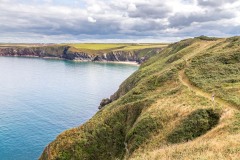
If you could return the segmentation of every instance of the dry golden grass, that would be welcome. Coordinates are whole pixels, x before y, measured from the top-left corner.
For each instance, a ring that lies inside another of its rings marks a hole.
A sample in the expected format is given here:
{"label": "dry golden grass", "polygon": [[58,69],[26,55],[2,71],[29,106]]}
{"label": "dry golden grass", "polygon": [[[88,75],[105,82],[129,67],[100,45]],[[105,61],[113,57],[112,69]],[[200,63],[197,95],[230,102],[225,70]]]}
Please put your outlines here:
{"label": "dry golden grass", "polygon": [[[196,38],[187,40],[171,45],[159,54],[153,57],[141,66],[140,69],[136,72],[123,83],[116,94],[120,96],[116,100],[105,107],[99,112],[88,122],[81,127],[71,130],[60,135],[51,145],[53,150],[51,154],[55,157],[70,159],[74,156],[83,159],[113,159],[154,160],[188,160],[196,159],[200,160],[223,159],[237,160],[240,156],[240,113],[239,108],[228,99],[223,99],[217,96],[214,103],[211,98],[211,93],[207,89],[196,86],[192,82],[194,78],[198,78],[204,82],[212,78],[218,78],[218,74],[213,77],[207,77],[204,72],[202,77],[194,76],[187,76],[185,70],[194,68],[196,72],[201,70],[207,63],[194,66],[193,59],[199,56],[204,59],[206,55],[214,55],[216,60],[227,57],[232,53],[239,49],[235,43],[239,41],[234,41],[235,47],[223,48],[233,44],[224,39],[211,39],[204,40]],[[211,118],[215,118],[215,114],[198,114],[193,118],[188,117],[200,110],[207,110],[216,111],[218,116],[217,123],[212,123]],[[168,136],[177,133],[176,138],[185,138],[185,135],[190,135],[187,140],[176,142],[170,141]],[[218,62],[226,68],[227,73],[238,73],[234,67]],[[213,88],[217,90],[222,89],[226,90],[226,83],[222,86]],[[233,82],[237,81],[238,74],[231,76]],[[118,139],[119,141],[108,142],[109,135],[113,140]],[[184,120],[196,122],[198,123],[184,123]],[[183,129],[183,132],[175,132],[178,128]],[[72,143],[79,143],[74,146],[78,149],[71,147]],[[239,89],[238,83],[234,83],[234,87]],[[234,57],[231,63],[236,65]],[[94,136],[95,130],[100,131]],[[237,89],[232,93],[238,93]],[[221,55],[223,50],[225,55]],[[111,149],[115,146],[116,150]],[[118,124],[118,128],[114,127]],[[121,127],[121,131],[117,130]],[[110,149],[111,153],[107,153]],[[196,135],[195,130],[198,132]],[[61,142],[65,139],[64,143]]]}
{"label": "dry golden grass", "polygon": [[[139,149],[128,159],[137,160],[160,160],[158,159],[169,160],[175,159],[177,160],[182,159],[186,160],[201,159],[207,160],[214,159],[218,160],[221,159],[228,159],[235,160],[239,159],[240,155],[240,133],[236,134],[231,134],[229,131],[229,125],[233,124],[234,117],[234,113],[240,112],[234,109],[224,109],[220,122],[217,126],[206,134],[192,141],[185,143],[176,144],[172,145],[166,144],[161,143],[157,144],[156,141],[162,138],[161,133],[158,135],[151,138],[152,142],[156,144],[148,148],[146,147],[143,149]],[[169,124],[169,128],[171,128],[172,124]],[[167,133],[162,133],[163,135]],[[145,144],[146,146],[149,144]],[[173,123],[175,122],[170,122]]]}
{"label": "dry golden grass", "polygon": [[[192,159],[202,160],[217,159],[215,160],[223,159],[238,160],[240,157],[240,132],[234,133],[231,132],[231,127],[236,119],[235,114],[240,111],[233,105],[219,98],[216,98],[214,104],[211,100],[211,93],[207,93],[196,87],[191,84],[184,73],[182,69],[179,73],[178,81],[174,84],[178,86],[181,85],[181,93],[173,97],[169,96],[168,98],[160,99],[145,111],[147,112],[151,112],[152,115],[157,114],[161,111],[168,115],[168,121],[160,131],[156,134],[153,134],[151,138],[130,156],[128,159],[137,160],[170,160],[174,159],[179,160],[194,160]],[[166,136],[175,128],[182,118],[186,116],[195,109],[200,108],[209,108],[207,107],[218,108],[223,111],[218,125],[204,135],[195,139],[195,140],[184,143],[176,144],[169,144],[166,140]],[[201,46],[198,50],[187,55],[183,58],[185,62],[195,56],[205,52],[210,47],[217,44],[215,42],[209,42],[199,46]],[[173,84],[168,84],[168,89],[173,88]],[[224,40],[218,40],[218,44]],[[164,91],[161,87],[160,92]]]}

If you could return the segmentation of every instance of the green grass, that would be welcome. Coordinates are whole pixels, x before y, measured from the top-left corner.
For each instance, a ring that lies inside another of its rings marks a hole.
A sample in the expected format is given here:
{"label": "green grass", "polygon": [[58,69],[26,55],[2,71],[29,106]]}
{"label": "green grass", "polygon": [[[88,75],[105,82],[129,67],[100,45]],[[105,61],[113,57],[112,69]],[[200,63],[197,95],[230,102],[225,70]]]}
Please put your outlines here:
{"label": "green grass", "polygon": [[215,41],[221,38],[211,37],[209,37],[202,35],[203,36],[195,37],[202,40],[211,41]]}
{"label": "green grass", "polygon": [[122,43],[116,44],[112,43],[84,43],[80,44],[68,44],[68,45],[73,47],[77,49],[90,50],[100,51],[101,50],[124,50],[126,51],[137,50],[149,48],[160,48],[165,47],[168,45],[166,44],[136,44],[126,43],[120,44]]}
{"label": "green grass", "polygon": [[[26,53],[36,54],[33,56],[46,57],[52,57],[63,58],[67,59],[72,60],[80,53],[81,54],[86,54],[91,57],[101,56],[106,53],[108,57],[115,56],[112,54],[117,54],[121,57],[120,61],[130,60],[135,60],[140,63],[143,61],[142,57],[145,60],[159,52],[162,49],[168,45],[166,44],[143,44],[121,43],[85,43],[79,44],[75,43],[69,44],[37,44],[11,43],[7,44],[2,43],[4,44],[0,44],[0,48],[8,48],[18,50],[25,50],[26,48]],[[35,52],[30,52],[33,51]]]}
{"label": "green grass", "polygon": [[[239,66],[238,38],[231,40],[202,37],[184,40],[170,45],[159,53],[151,54],[151,58],[147,62],[143,63],[137,71],[121,84],[117,92],[111,97],[113,102],[107,105],[86,123],[79,127],[68,130],[59,135],[49,146],[49,152],[44,152],[41,159],[46,159],[50,157],[53,159],[97,159],[156,159],[160,157],[163,159],[196,159],[219,159],[234,158],[237,154],[239,147],[239,142],[235,140],[240,138],[237,131],[239,128],[239,115],[235,116],[239,111],[221,103],[216,103],[214,110],[213,104],[209,99],[198,94],[186,87],[179,79],[179,73],[185,69],[188,78],[193,85],[205,92],[210,93],[214,92],[216,96],[228,102],[238,105],[239,97]],[[225,47],[233,42],[232,47]],[[144,54],[149,53],[145,49]],[[219,156],[218,153],[225,153]],[[234,133],[228,131],[232,129]],[[124,143],[126,143],[128,152]],[[234,128],[231,124],[237,127]]]}
{"label": "green grass", "polygon": [[203,89],[205,91],[211,93],[215,93],[216,96],[221,98],[240,107],[240,90],[239,86],[240,80],[240,52],[232,51],[227,51],[223,50],[213,54],[210,49],[210,51],[200,56],[195,57],[192,61],[189,68],[186,71],[186,73],[190,79],[193,84],[198,87]]}
{"label": "green grass", "polygon": [[168,45],[166,44],[147,44],[149,45],[143,44],[131,44],[133,45],[128,45],[120,49],[117,50],[123,50],[127,51],[134,50],[138,50],[150,48],[160,48],[165,47]]}
{"label": "green grass", "polygon": [[185,142],[191,140],[204,134],[209,130],[215,126],[218,122],[220,118],[220,114],[212,109],[198,109],[189,115],[181,122],[179,126],[175,128],[176,129],[172,131],[167,138],[168,138],[168,141],[172,143],[176,143]]}
{"label": "green grass", "polygon": [[140,44],[134,43],[78,43],[60,44],[45,44],[35,43],[37,44],[31,43],[0,43],[0,47],[33,47],[52,46],[65,46],[67,45],[72,47],[76,49],[95,50],[95,51],[106,50],[138,50],[150,48],[160,48],[165,47],[169,44],[166,43],[162,43],[156,44],[157,43],[150,44],[144,43]]}
{"label": "green grass", "polygon": [[79,44],[69,44],[67,45],[77,48],[75,49],[80,49],[95,50],[103,50],[114,49],[121,48],[126,46],[126,44],[118,44],[102,43],[83,43]]}
{"label": "green grass", "polygon": [[236,134],[240,133],[240,113],[238,112],[236,113],[235,114],[234,121],[233,122],[230,126],[229,131],[234,134]]}
{"label": "green grass", "polygon": [[150,115],[145,115],[142,119],[137,122],[128,132],[126,136],[126,141],[129,145],[128,144],[129,152],[131,153],[135,150],[150,137],[151,133],[155,131],[160,127],[155,118]]}

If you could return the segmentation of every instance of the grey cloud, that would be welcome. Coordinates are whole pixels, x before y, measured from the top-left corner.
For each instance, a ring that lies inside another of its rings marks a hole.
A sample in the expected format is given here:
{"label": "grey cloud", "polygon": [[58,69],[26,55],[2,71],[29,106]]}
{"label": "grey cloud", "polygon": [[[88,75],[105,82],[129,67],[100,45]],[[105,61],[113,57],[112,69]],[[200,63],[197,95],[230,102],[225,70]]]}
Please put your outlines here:
{"label": "grey cloud", "polygon": [[176,33],[172,34],[173,33],[168,34],[168,36],[187,37],[194,37],[202,35],[212,36],[221,37],[230,36],[234,35],[239,34],[239,30],[240,26],[232,26],[231,24],[224,26],[219,22],[207,22],[207,23],[199,25],[194,25],[182,28]]}
{"label": "grey cloud", "polygon": [[26,12],[25,10],[21,10],[14,12],[8,12],[7,9],[0,8],[0,21],[5,23],[0,23],[0,33],[9,32],[14,32],[19,33],[24,32],[27,34],[28,32],[31,33],[46,35],[62,35],[66,34],[71,35],[89,34],[92,35],[99,34],[101,35],[106,34],[110,34],[119,30],[119,22],[111,19],[102,18],[100,17],[96,23],[92,23],[88,21],[88,17],[80,16],[64,16],[66,15],[60,16],[56,16],[56,13],[47,12],[43,14]]}
{"label": "grey cloud", "polygon": [[138,18],[163,18],[167,16],[167,14],[171,12],[171,9],[168,7],[164,5],[158,5],[150,4],[152,5],[146,4],[139,4],[137,5],[136,6],[136,10],[134,11],[129,11],[128,13],[129,17]]}
{"label": "grey cloud", "polygon": [[227,3],[232,3],[238,1],[236,0],[197,0],[198,4],[202,6],[216,7],[221,6]]}
{"label": "grey cloud", "polygon": [[97,19],[96,23],[92,23],[88,22],[87,17],[81,17],[74,16],[76,17],[71,16],[67,17],[68,18],[59,16],[58,18],[54,13],[34,14],[30,14],[27,12],[20,10],[16,12],[9,12],[2,10],[0,14],[4,15],[0,17],[8,17],[5,23],[0,24],[0,33],[8,32],[25,33],[32,33],[42,35],[62,35],[67,34],[72,36],[83,35],[103,35],[101,36],[109,35],[113,35],[122,36],[121,35],[126,37],[129,33],[133,36],[141,36],[145,35],[146,36],[154,31],[163,29],[164,26],[152,20],[147,19],[143,20],[141,18],[137,21],[133,21],[132,27],[130,28],[131,32],[129,32],[123,28],[119,28],[125,19],[120,20],[110,16],[108,17],[103,16],[99,15],[93,18]]}
{"label": "grey cloud", "polygon": [[228,11],[217,9],[218,10],[210,11],[206,11],[203,13],[191,13],[188,15],[183,14],[179,13],[177,13],[169,18],[170,26],[171,27],[182,27],[191,25],[194,22],[201,22],[216,21],[218,20],[231,18],[235,17],[235,14],[229,11]]}
{"label": "grey cloud", "polygon": [[11,31],[18,32],[28,32],[40,34],[53,35],[60,35],[64,34],[75,35],[86,34],[93,35],[97,34],[102,35],[106,35],[115,32],[119,30],[118,26],[120,26],[114,22],[103,21],[99,21],[95,23],[91,23],[86,20],[82,20],[73,22],[69,22],[63,21],[60,19],[50,19],[43,21],[30,19],[29,22],[34,23],[39,25],[30,24],[6,25],[8,24],[2,25],[0,25],[0,28],[1,32],[13,32]]}
{"label": "grey cloud", "polygon": [[[237,18],[236,19],[235,27],[232,27],[232,23],[226,21],[239,15],[238,6],[231,6],[231,10],[224,9],[223,4],[230,2],[234,2],[234,0],[227,1],[223,0],[217,1],[208,1],[198,0],[197,6],[194,0],[181,0],[177,3],[174,1],[162,1],[158,0],[140,1],[135,0],[135,7],[133,3],[129,9],[129,0],[116,0],[112,1],[100,0],[91,0],[91,4],[96,1],[95,5],[100,5],[101,13],[92,10],[88,8],[88,3],[83,7],[68,5],[69,1],[65,0],[63,6],[61,2],[54,1],[50,3],[40,4],[38,0],[34,3],[32,2],[12,0],[14,1],[0,1],[0,35],[1,33],[0,42],[5,36],[5,39],[11,39],[8,37],[28,37],[37,40],[42,37],[51,39],[55,41],[59,39],[73,40],[90,39],[142,39],[152,37],[162,38],[167,37],[182,37],[197,36],[206,33],[210,35],[239,34],[239,28]],[[192,5],[196,8],[196,12],[183,10],[178,13],[179,9],[178,6]],[[96,23],[89,23],[88,16],[96,19]]]}

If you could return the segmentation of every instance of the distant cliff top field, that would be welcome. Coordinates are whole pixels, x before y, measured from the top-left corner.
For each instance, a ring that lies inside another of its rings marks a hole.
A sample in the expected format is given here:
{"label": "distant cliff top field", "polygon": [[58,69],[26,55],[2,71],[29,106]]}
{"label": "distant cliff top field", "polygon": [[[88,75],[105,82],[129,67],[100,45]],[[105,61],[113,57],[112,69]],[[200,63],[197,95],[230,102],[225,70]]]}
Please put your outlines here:
{"label": "distant cliff top field", "polygon": [[86,50],[94,52],[99,51],[107,51],[126,50],[137,50],[151,48],[160,48],[165,47],[169,44],[167,43],[71,43],[57,44],[49,43],[45,44],[41,43],[31,43],[33,44],[27,43],[0,43],[0,48],[5,47],[36,47],[59,46],[68,46],[72,48],[70,49],[77,51]]}
{"label": "distant cliff top field", "polygon": [[66,44],[25,44],[0,44],[0,56],[17,56],[30,57],[53,58],[58,58],[67,60],[88,61],[101,61],[130,62],[141,63],[167,46],[169,44],[132,44],[128,43],[124,44],[98,43]]}

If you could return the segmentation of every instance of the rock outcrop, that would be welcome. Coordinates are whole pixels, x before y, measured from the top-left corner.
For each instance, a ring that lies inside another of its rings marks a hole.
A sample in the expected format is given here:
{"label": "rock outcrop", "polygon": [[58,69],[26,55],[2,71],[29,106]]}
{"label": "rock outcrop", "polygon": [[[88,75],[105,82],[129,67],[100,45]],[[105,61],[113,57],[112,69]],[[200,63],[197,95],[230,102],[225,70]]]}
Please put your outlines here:
{"label": "rock outcrop", "polygon": [[108,104],[112,102],[112,100],[108,98],[104,98],[106,99],[102,99],[102,100],[99,107],[97,108],[100,109],[101,109]]}
{"label": "rock outcrop", "polygon": [[92,54],[85,51],[79,51],[75,52],[71,51],[70,47],[68,46],[57,46],[52,46],[30,47],[0,47],[0,56],[15,56],[30,57],[51,58],[56,58],[69,60],[88,61],[115,61],[126,62],[124,61],[132,62],[136,62],[140,64],[148,59],[151,55],[155,54],[161,50],[162,49],[144,49],[133,51],[109,51],[105,52],[103,51],[99,51],[96,53]]}
{"label": "rock outcrop", "polygon": [[64,58],[63,56],[66,51],[67,53],[67,51],[69,47],[63,46],[45,46],[43,47],[5,47],[1,48],[0,46],[0,56],[15,56],[36,57],[40,57],[42,58],[47,57]]}

